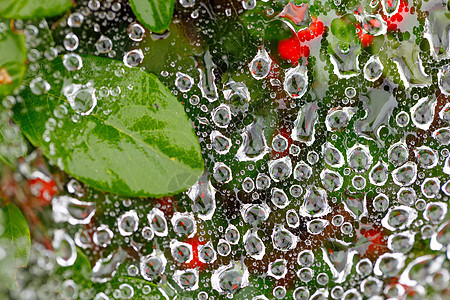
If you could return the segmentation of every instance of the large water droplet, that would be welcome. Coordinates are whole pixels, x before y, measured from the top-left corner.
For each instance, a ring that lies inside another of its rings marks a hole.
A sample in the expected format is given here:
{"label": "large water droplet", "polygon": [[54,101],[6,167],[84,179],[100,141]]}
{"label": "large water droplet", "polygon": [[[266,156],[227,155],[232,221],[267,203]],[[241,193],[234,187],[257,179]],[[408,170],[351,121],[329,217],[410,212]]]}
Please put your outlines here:
{"label": "large water droplet", "polygon": [[259,48],[257,54],[250,63],[249,66],[250,71],[253,77],[254,78],[258,80],[264,79],[269,73],[270,71],[272,61],[267,52],[264,48]]}
{"label": "large water droplet", "polygon": [[79,84],[70,84],[63,87],[62,92],[67,99],[71,107],[77,114],[84,115],[89,115],[94,109],[97,105],[97,98],[95,94],[96,90],[91,82],[90,82],[85,85]]}
{"label": "large water droplet", "polygon": [[428,130],[434,118],[435,110],[437,102],[436,98],[432,97],[424,97],[417,102],[410,110],[413,124],[420,129],[424,130]]}
{"label": "large water droplet", "polygon": [[306,192],[304,197],[304,201],[299,211],[301,216],[310,217],[320,217],[327,214],[332,210],[328,204],[326,191],[317,187],[313,186],[308,188]]}
{"label": "large water droplet", "polygon": [[95,207],[95,203],[91,202],[85,202],[69,196],[63,195],[52,198],[52,202],[53,216],[55,222],[68,222],[72,225],[81,224],[89,224],[96,211]]}
{"label": "large water droplet", "polygon": [[285,90],[292,99],[300,98],[306,93],[308,86],[308,76],[305,68],[298,67],[292,68],[286,71],[285,80],[283,85]]}
{"label": "large water droplet", "polygon": [[315,125],[318,119],[318,106],[316,101],[311,103],[307,103],[301,107],[299,111],[296,119],[294,125],[291,136],[294,141],[299,141],[304,143],[308,146],[310,146],[314,143],[315,139],[314,135],[315,131]]}

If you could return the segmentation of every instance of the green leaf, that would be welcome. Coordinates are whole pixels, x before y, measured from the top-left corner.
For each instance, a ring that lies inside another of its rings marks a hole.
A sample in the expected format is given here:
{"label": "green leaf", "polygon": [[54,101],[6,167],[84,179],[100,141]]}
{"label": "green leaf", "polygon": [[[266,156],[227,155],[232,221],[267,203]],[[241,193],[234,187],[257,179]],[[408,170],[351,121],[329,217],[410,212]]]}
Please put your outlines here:
{"label": "green leaf", "polygon": [[26,266],[28,262],[31,248],[30,234],[27,222],[19,209],[14,204],[10,203],[4,206],[3,206],[0,212],[0,252],[2,259],[0,259],[0,278],[2,285],[11,288],[17,287],[15,280],[15,275],[18,268]]}
{"label": "green leaf", "polygon": [[2,0],[0,3],[0,17],[12,19],[31,19],[47,17],[51,17],[59,15],[71,8],[73,5],[71,0],[47,0],[43,1],[39,0]]}
{"label": "green leaf", "polygon": [[174,7],[174,0],[130,0],[130,4],[133,11],[139,21],[150,30],[154,32],[163,32],[168,28],[171,21]]}
{"label": "green leaf", "polygon": [[[146,73],[138,69],[124,69],[123,63],[112,59],[89,56],[83,56],[83,67],[80,71],[67,72],[60,57],[51,62],[42,62],[48,66],[42,71],[52,87],[48,94],[39,96],[35,95],[27,88],[23,93],[24,101],[13,108],[15,122],[21,127],[22,131],[33,144],[39,147],[47,157],[52,159],[69,174],[97,189],[127,196],[160,196],[178,193],[191,187],[203,173],[203,162],[198,141],[181,105],[166,87],[159,81],[155,75]],[[37,77],[30,71],[30,77]],[[99,103],[93,108],[95,102]]]}
{"label": "green leaf", "polygon": [[26,55],[25,38],[23,34],[15,34],[10,28],[9,21],[3,20],[0,19],[0,94],[0,98],[8,95],[19,86],[25,73],[26,65],[25,67]]}
{"label": "green leaf", "polygon": [[356,31],[356,27],[357,21],[353,14],[348,14],[339,18],[335,18],[331,23],[331,29],[332,33],[336,38],[342,42],[347,43],[355,42],[357,38]]}

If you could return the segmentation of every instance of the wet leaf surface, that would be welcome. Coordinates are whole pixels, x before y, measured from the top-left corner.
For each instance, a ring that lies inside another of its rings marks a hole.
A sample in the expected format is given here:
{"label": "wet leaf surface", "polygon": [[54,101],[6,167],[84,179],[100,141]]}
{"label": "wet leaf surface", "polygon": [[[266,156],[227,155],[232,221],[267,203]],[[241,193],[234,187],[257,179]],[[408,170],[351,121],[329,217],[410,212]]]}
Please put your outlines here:
{"label": "wet leaf surface", "polygon": [[[203,171],[203,165],[197,140],[180,104],[168,90],[154,75],[145,73],[136,69],[124,69],[122,64],[114,60],[96,57],[84,56],[83,61],[84,66],[76,80],[72,80],[74,75],[66,71],[61,58],[55,60],[47,77],[49,81],[55,72],[61,74],[60,80],[52,81],[52,89],[45,95],[36,95],[27,87],[23,96],[34,101],[27,101],[14,106],[14,119],[21,127],[23,132],[33,144],[40,147],[46,156],[55,159],[56,163],[71,175],[101,190],[131,196],[154,196],[170,194],[185,190],[194,184]],[[111,90],[111,95],[101,94]],[[97,78],[94,82],[92,75]]]}
{"label": "wet leaf surface", "polygon": [[0,4],[0,17],[12,19],[35,19],[45,17],[50,17],[59,15],[70,9],[73,5],[73,2],[70,0],[47,0],[43,1],[27,0],[3,0]]}

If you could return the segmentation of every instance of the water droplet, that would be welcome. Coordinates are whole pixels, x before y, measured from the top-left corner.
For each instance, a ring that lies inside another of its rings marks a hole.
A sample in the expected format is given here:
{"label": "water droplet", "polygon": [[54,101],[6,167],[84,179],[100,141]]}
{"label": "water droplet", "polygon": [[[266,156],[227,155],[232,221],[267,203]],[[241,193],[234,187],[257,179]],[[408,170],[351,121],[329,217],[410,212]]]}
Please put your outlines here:
{"label": "water droplet", "polygon": [[378,186],[382,186],[387,182],[388,178],[388,164],[387,164],[381,160],[370,170],[369,175],[369,179],[371,184]]}
{"label": "water droplet", "polygon": [[400,188],[397,194],[397,200],[398,200],[400,204],[410,206],[414,205],[415,201],[416,203],[417,197],[416,192],[411,188]]}
{"label": "water droplet", "polygon": [[193,213],[183,213],[175,212],[171,220],[174,232],[179,236],[183,237],[192,238],[195,234],[197,230],[196,221],[195,221]]}
{"label": "water droplet", "polygon": [[379,257],[375,263],[374,268],[374,274],[378,276],[387,276],[392,277],[397,275],[398,273],[404,266],[406,258],[404,254],[400,253],[395,253],[393,254],[389,253],[385,253]]}
{"label": "water droplet", "polygon": [[79,12],[75,12],[71,14],[70,15],[67,20],[67,23],[69,27],[76,28],[80,28],[84,20],[84,16],[80,13]]}
{"label": "water droplet", "polygon": [[128,35],[130,39],[136,42],[142,41],[142,40],[145,36],[145,28],[141,25],[137,23],[133,23],[128,26],[127,31]]}
{"label": "water droplet", "polygon": [[342,167],[344,163],[344,159],[342,153],[335,147],[332,144],[328,142],[323,145],[322,146],[322,154],[325,162],[329,165],[334,168],[338,168]]}
{"label": "water droplet", "polygon": [[431,202],[433,203],[428,203],[425,209],[424,213],[424,217],[425,219],[433,224],[438,224],[443,221],[448,211],[447,204],[442,202]]}
{"label": "water droplet", "polygon": [[415,233],[414,233],[410,231],[404,231],[406,232],[397,233],[389,236],[387,245],[389,249],[393,252],[402,253],[406,254],[407,253],[411,250],[414,244],[414,240]]}
{"label": "water droplet", "polygon": [[287,149],[288,145],[288,140],[284,137],[281,135],[279,134],[273,138],[272,143],[272,149],[278,152],[283,152]]}
{"label": "water droplet", "polygon": [[291,159],[287,156],[276,160],[272,160],[268,162],[269,169],[269,173],[272,179],[276,182],[278,182],[288,178],[291,175],[292,171],[292,166]]}
{"label": "water droplet", "polygon": [[271,235],[272,239],[273,247],[278,250],[283,251],[289,251],[295,248],[296,247],[298,238],[288,230],[283,227],[285,226],[280,225],[276,225],[273,230],[272,237]]}
{"label": "water droplet", "polygon": [[221,104],[211,112],[212,119],[215,125],[221,128],[227,128],[228,126],[231,121],[231,111],[229,106],[225,104]]}
{"label": "water droplet", "polygon": [[180,242],[176,240],[171,240],[170,245],[171,253],[174,260],[180,263],[189,263],[193,258],[193,256],[192,245],[191,245],[187,243]]}
{"label": "water droplet", "polygon": [[63,57],[63,64],[68,71],[74,71],[79,70],[82,68],[83,64],[82,58],[77,54],[73,53],[68,53],[70,54],[65,54]]}
{"label": "water droplet", "polygon": [[389,206],[389,198],[384,194],[378,194],[373,200],[373,205],[375,210],[381,212],[386,211]]}
{"label": "water droplet", "polygon": [[63,42],[64,46],[67,51],[73,51],[77,49],[79,45],[79,40],[78,36],[73,33],[68,33],[65,37]]}
{"label": "water droplet", "polygon": [[235,225],[229,224],[226,230],[225,231],[225,238],[229,243],[233,244],[237,244],[240,238],[240,234]]}
{"label": "water droplet", "polygon": [[415,163],[413,162],[408,162],[403,165],[402,166],[395,169],[392,174],[395,185],[396,184],[400,186],[406,186],[410,185],[415,182],[415,181],[417,177],[417,167]]}
{"label": "water droplet", "polygon": [[305,69],[298,66],[299,67],[292,68],[286,71],[285,80],[283,85],[285,90],[291,98],[297,99],[302,97],[306,93],[308,86],[308,76]]}
{"label": "water droplet", "polygon": [[125,65],[126,66],[132,68],[130,67],[135,67],[142,63],[143,59],[144,59],[144,55],[141,49],[136,49],[125,53],[125,55],[123,57],[123,61]]}
{"label": "water droplet", "polygon": [[123,236],[129,236],[135,232],[138,228],[139,223],[139,219],[137,214],[135,210],[130,210],[119,217],[117,221],[118,225],[119,233]]}
{"label": "water droplet", "polygon": [[312,168],[308,165],[302,161],[298,163],[297,164],[294,169],[293,174],[294,179],[303,182],[307,181],[311,176],[312,174]]}
{"label": "water droplet", "polygon": [[264,48],[259,48],[257,54],[250,63],[249,67],[251,74],[255,79],[260,80],[265,78],[269,74],[271,66],[272,61],[267,52]]}
{"label": "water droplet", "polygon": [[147,218],[151,227],[155,234],[156,235],[162,237],[167,236],[168,232],[167,222],[163,212],[157,208],[153,208],[147,215]]}
{"label": "water droplet", "polygon": [[435,108],[438,101],[433,97],[424,97],[417,102],[410,110],[413,124],[420,129],[424,130],[428,130],[434,118]]}
{"label": "water droplet", "polygon": [[282,278],[284,278],[287,273],[287,264],[286,260],[282,259],[277,259],[269,264],[268,269],[267,275],[272,277],[278,280]]}
{"label": "water droplet", "polygon": [[306,190],[304,198],[304,202],[299,211],[300,215],[307,217],[320,217],[327,214],[332,210],[328,204],[326,191],[320,188],[313,186]]}
{"label": "water droplet", "polygon": [[220,162],[215,164],[213,172],[213,176],[215,180],[220,183],[227,183],[232,180],[232,172],[230,168],[226,165],[225,164]]}
{"label": "water droplet", "polygon": [[382,219],[381,224],[387,229],[392,231],[401,230],[406,228],[411,225],[411,224],[417,217],[417,211],[413,208],[401,205],[394,207],[390,208],[386,216]]}
{"label": "water droplet", "polygon": [[173,278],[176,283],[184,290],[189,291],[193,291],[198,289],[199,285],[198,286],[199,280],[199,273],[197,269],[189,269],[185,270],[176,270],[173,275]]}
{"label": "water droplet", "polygon": [[269,151],[264,134],[264,130],[265,126],[262,119],[259,118],[246,127],[241,135],[242,139],[242,143],[238,150],[236,154],[236,158],[240,161],[257,161],[263,158]]}
{"label": "water droplet", "polygon": [[409,157],[409,152],[407,147],[405,143],[403,142],[399,142],[394,144],[389,147],[388,152],[389,161],[395,165],[398,166],[403,164],[407,162]]}
{"label": "water droplet", "polygon": [[321,172],[320,176],[322,184],[325,189],[329,191],[336,191],[340,189],[342,187],[343,183],[343,179],[341,175],[337,172],[326,169],[325,169]]}
{"label": "water droplet", "polygon": [[229,152],[232,143],[230,139],[226,137],[218,131],[216,130],[215,130],[211,132],[210,137],[211,143],[213,147],[217,153],[223,155]]}
{"label": "water droplet", "polygon": [[207,244],[198,246],[199,260],[204,263],[212,263],[217,259],[217,255],[210,241]]}
{"label": "water droplet", "polygon": [[278,188],[272,188],[271,195],[271,200],[274,205],[279,208],[285,208],[290,202],[285,192],[282,190]]}
{"label": "water droplet", "polygon": [[111,51],[113,47],[113,43],[111,39],[106,36],[102,35],[100,37],[95,44],[95,46],[98,52],[103,54]]}
{"label": "water droplet", "polygon": [[248,285],[248,279],[249,275],[246,266],[239,263],[231,263],[228,265],[219,267],[211,276],[211,284],[212,288],[216,290],[221,294],[229,295],[233,295],[239,292],[240,290]]}
{"label": "water droplet", "polygon": [[227,256],[229,255],[231,251],[231,247],[230,243],[223,239],[220,239],[217,245],[217,252],[222,256]]}
{"label": "water droplet", "polygon": [[244,9],[249,10],[253,9],[255,8],[257,3],[256,0],[242,0],[242,5]]}
{"label": "water droplet", "polygon": [[269,188],[271,184],[271,181],[269,176],[265,174],[259,173],[256,179],[256,186],[258,190],[263,190]]}
{"label": "water droplet", "polygon": [[114,234],[109,228],[107,225],[100,225],[95,231],[93,235],[93,240],[95,244],[101,246],[101,247],[105,247],[110,244]]}
{"label": "water droplet", "polygon": [[52,247],[56,257],[56,261],[60,266],[65,267],[72,266],[75,262],[77,257],[77,253],[75,243],[71,237],[63,230],[59,229],[54,231],[53,235]]}
{"label": "water droplet", "polygon": [[349,167],[353,169],[356,172],[360,173],[365,171],[369,168],[372,163],[372,157],[369,150],[367,146],[357,144],[351,148],[347,150],[347,159]]}
{"label": "water droplet", "polygon": [[177,72],[176,75],[175,84],[178,89],[182,92],[188,92],[192,87],[194,83],[194,79],[190,76],[186,74],[179,72]]}
{"label": "water droplet", "polygon": [[89,224],[96,211],[95,203],[82,201],[72,197],[64,195],[53,197],[52,201],[53,219],[57,222],[68,222],[72,225],[81,224]]}
{"label": "water droplet", "polygon": [[[444,95],[449,96],[450,94],[450,65],[447,65],[440,69],[439,68],[438,77],[438,85],[440,90]],[[450,106],[450,104],[445,105],[448,106],[446,107]]]}
{"label": "water droplet", "polygon": [[41,77],[35,77],[37,78],[33,78],[30,83],[30,88],[33,94],[37,95],[41,95],[45,94],[49,91],[51,87],[49,83]]}
{"label": "water droplet", "polygon": [[297,228],[300,224],[300,219],[297,212],[293,209],[290,209],[290,210],[286,212],[286,222],[289,227],[293,228]]}
{"label": "water droplet", "polygon": [[307,287],[300,287],[296,288],[293,294],[294,300],[308,300],[310,295],[309,291]]}
{"label": "water droplet", "polygon": [[266,205],[268,204],[244,204],[241,209],[241,214],[245,222],[254,227],[256,227],[263,223],[265,221],[266,221],[270,213],[270,208]]}
{"label": "water droplet", "polygon": [[450,127],[444,127],[436,130],[432,133],[432,137],[441,145],[445,145],[446,146],[450,145]]}
{"label": "water droplet", "polygon": [[84,115],[89,115],[94,109],[97,105],[97,98],[95,94],[96,90],[91,82],[90,82],[85,85],[79,84],[71,84],[63,86],[62,92],[67,99],[71,107],[77,114]]}
{"label": "water droplet", "polygon": [[244,246],[245,249],[247,254],[254,259],[258,260],[262,259],[265,253],[265,246],[263,242],[259,237],[257,231],[248,230],[246,234],[245,234],[243,238]]}
{"label": "water droplet", "polygon": [[325,227],[329,225],[329,221],[321,219],[316,219],[307,222],[307,229],[308,233],[315,235],[320,234],[324,231]]}
{"label": "water droplet", "polygon": [[[196,212],[198,217],[203,220],[209,220],[213,217],[216,207],[215,195],[216,191],[212,185],[210,180],[208,180],[208,176],[205,174],[200,177],[197,183],[190,188],[187,193],[189,197],[193,202],[193,211]],[[216,176],[222,176],[222,171]]]}
{"label": "water droplet", "polygon": [[390,1],[386,0],[381,1],[381,2],[384,14],[389,17],[393,16],[394,15],[398,12],[400,4],[400,1],[398,0],[392,0]]}
{"label": "water droplet", "polygon": [[141,257],[140,265],[140,269],[141,275],[145,280],[152,281],[156,280],[158,276],[162,275],[164,273],[167,261],[163,254],[156,255],[156,252],[146,256]]}

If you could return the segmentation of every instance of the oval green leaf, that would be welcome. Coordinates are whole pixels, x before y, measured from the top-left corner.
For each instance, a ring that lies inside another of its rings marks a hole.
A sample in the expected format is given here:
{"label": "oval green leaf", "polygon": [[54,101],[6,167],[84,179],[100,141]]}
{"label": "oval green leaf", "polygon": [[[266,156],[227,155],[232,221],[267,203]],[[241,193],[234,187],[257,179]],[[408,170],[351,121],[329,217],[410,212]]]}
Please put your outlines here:
{"label": "oval green leaf", "polygon": [[70,9],[73,5],[71,0],[47,0],[43,1],[39,0],[0,0],[0,17],[12,19],[34,19],[38,18],[51,17],[59,15]]}
{"label": "oval green leaf", "polygon": [[29,258],[31,246],[29,227],[25,218],[19,209],[14,204],[10,203],[1,208],[0,215],[0,249],[4,250],[5,257],[0,260],[0,279],[3,285],[11,288],[18,287],[15,278],[17,268],[24,267],[27,265]]}
{"label": "oval green leaf", "polygon": [[174,6],[174,0],[130,0],[130,4],[133,11],[139,21],[146,27],[153,32],[163,32],[168,28],[172,18]]}
{"label": "oval green leaf", "polygon": [[12,93],[13,90],[19,86],[25,73],[26,52],[25,39],[24,34],[17,34],[12,31],[8,20],[0,20],[0,98],[1,98]]}
{"label": "oval green leaf", "polygon": [[[33,144],[39,147],[47,157],[52,159],[65,171],[76,178],[99,190],[129,196],[162,196],[177,193],[187,189],[195,183],[203,172],[203,162],[198,141],[190,122],[186,116],[183,107],[166,87],[159,81],[155,75],[146,73],[138,69],[124,69],[123,63],[111,59],[92,56],[83,56],[83,67],[80,71],[68,72],[59,57],[42,69],[43,75],[52,86],[47,94],[39,96],[33,94],[29,87],[23,91],[24,101],[13,108],[15,122],[21,127],[22,131]],[[38,77],[30,71],[30,78]]]}

